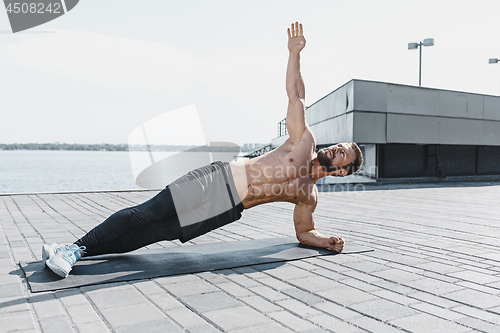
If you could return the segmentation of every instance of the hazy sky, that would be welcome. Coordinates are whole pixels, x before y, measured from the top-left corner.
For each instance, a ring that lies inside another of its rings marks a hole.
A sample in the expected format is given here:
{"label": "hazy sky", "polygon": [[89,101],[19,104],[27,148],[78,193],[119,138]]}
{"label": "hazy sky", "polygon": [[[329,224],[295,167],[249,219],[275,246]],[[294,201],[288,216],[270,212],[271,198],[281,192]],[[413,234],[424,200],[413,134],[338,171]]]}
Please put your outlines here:
{"label": "hazy sky", "polygon": [[[418,86],[418,50],[407,51],[407,43],[434,37],[436,46],[423,48],[422,86],[494,95],[500,95],[500,64],[488,65],[488,58],[500,58],[500,0],[473,1],[405,0],[252,1],[82,0],[75,8],[60,18],[22,33],[12,34],[5,9],[0,10],[0,143],[56,142],[79,143],[126,143],[130,134],[143,123],[177,109],[196,109],[207,141],[252,142],[268,142],[277,135],[277,123],[286,116],[285,70],[288,55],[286,30],[293,21],[303,22],[307,44],[302,53],[302,71],[306,87],[306,105],[310,104],[354,78]],[[186,131],[185,124],[179,126],[173,121],[166,121],[164,126],[169,138],[176,137],[175,131]]]}

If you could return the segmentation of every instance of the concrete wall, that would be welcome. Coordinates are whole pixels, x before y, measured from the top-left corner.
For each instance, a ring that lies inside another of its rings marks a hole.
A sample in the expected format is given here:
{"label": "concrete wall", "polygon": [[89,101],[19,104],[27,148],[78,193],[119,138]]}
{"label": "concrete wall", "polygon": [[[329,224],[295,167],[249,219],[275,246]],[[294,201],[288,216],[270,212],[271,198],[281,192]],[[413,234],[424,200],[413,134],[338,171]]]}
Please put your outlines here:
{"label": "concrete wall", "polygon": [[487,145],[500,145],[500,97],[460,92],[392,84],[388,83],[352,80],[310,106],[307,110],[306,118],[316,138],[318,144],[327,144],[345,141],[354,141],[360,143],[401,143],[434,144]]}

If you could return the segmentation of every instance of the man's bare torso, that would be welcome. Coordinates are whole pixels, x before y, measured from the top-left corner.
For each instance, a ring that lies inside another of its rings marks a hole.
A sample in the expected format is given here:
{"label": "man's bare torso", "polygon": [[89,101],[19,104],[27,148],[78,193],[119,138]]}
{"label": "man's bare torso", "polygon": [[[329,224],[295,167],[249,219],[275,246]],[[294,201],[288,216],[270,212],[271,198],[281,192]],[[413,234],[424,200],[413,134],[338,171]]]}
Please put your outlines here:
{"label": "man's bare torso", "polygon": [[315,207],[317,200],[317,191],[314,179],[310,175],[313,160],[315,156],[315,141],[311,131],[307,129],[298,143],[293,144],[289,139],[280,147],[262,156],[241,162],[231,162],[230,166],[238,193],[245,209],[265,203],[280,201],[290,202],[295,204],[302,203]]}

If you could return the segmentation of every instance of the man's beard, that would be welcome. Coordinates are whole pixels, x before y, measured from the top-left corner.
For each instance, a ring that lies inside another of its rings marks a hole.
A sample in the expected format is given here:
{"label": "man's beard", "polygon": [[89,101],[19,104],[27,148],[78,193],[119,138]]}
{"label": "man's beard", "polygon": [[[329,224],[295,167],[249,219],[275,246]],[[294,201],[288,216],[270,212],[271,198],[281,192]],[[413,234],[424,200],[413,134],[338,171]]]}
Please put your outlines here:
{"label": "man's beard", "polygon": [[329,172],[335,170],[336,168],[332,166],[331,161],[330,157],[329,159],[324,149],[321,149],[317,154],[317,158],[319,163],[322,167],[325,172]]}

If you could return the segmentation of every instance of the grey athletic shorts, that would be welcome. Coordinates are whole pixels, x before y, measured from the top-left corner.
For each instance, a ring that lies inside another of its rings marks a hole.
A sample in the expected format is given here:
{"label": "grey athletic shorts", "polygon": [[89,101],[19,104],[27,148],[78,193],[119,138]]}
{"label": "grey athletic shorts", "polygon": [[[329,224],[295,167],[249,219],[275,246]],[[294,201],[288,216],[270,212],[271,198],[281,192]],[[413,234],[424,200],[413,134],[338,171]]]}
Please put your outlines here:
{"label": "grey athletic shorts", "polygon": [[182,231],[182,237],[180,239],[183,243],[217,228],[237,220],[241,218],[241,213],[244,209],[235,186],[229,163],[225,162],[215,162],[211,164],[194,170],[181,177],[169,185],[172,196]]}

